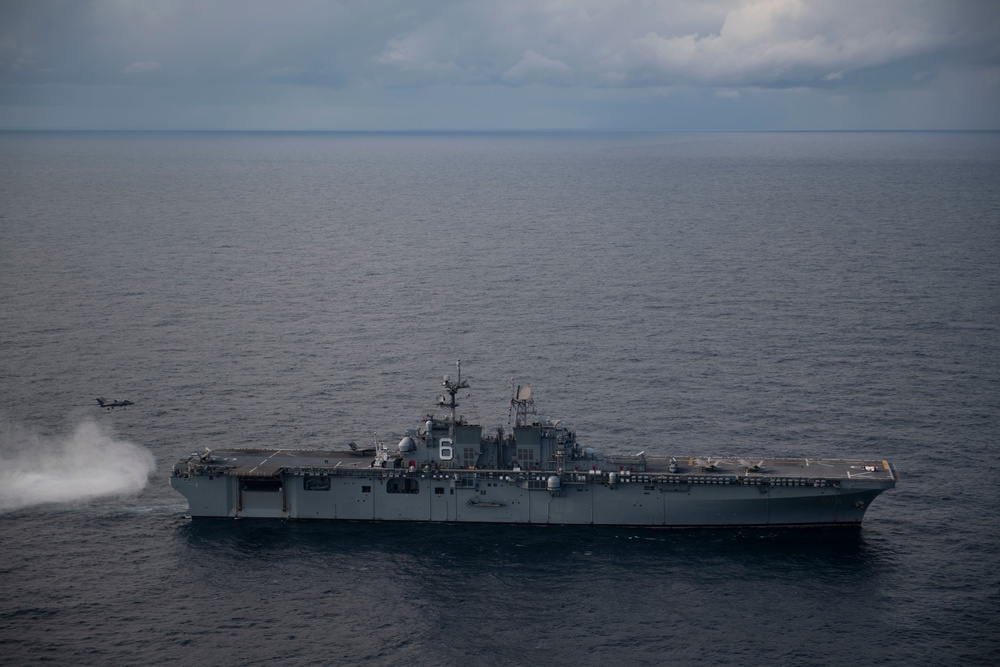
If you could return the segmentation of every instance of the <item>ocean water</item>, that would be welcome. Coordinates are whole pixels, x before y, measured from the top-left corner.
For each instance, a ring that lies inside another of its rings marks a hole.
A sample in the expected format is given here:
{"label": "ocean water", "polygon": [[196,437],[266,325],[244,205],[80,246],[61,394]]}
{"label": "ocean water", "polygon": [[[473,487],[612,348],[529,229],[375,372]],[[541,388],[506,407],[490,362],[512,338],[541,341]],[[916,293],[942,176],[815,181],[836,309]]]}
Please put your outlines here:
{"label": "ocean water", "polygon": [[[4,664],[145,665],[319,665],[736,664],[891,665],[996,664],[1000,646],[1000,133],[506,133],[492,134],[0,133],[0,652]],[[532,383],[539,413],[566,420],[594,448],[669,454],[887,458],[900,472],[900,484],[874,501],[861,530],[672,530],[194,521],[166,481],[173,462],[202,447],[333,447],[398,437],[431,410],[441,379],[459,360],[472,387],[459,411],[489,428],[507,424],[510,381]],[[100,411],[95,396],[134,400],[127,410]]]}

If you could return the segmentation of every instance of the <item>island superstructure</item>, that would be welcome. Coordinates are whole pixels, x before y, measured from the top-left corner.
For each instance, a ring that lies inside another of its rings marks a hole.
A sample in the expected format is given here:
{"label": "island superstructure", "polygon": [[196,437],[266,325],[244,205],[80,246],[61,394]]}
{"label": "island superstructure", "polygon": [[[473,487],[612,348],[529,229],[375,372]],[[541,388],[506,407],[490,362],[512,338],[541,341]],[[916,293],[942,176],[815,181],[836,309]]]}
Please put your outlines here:
{"label": "island superstructure", "polygon": [[459,368],[456,380],[445,376],[437,403],[445,414],[429,414],[418,427],[410,430],[393,446],[376,438],[373,447],[334,451],[283,449],[205,449],[174,464],[170,485],[188,499],[191,517],[536,524],[579,524],[675,527],[692,526],[799,526],[860,524],[873,499],[896,484],[896,475],[890,463],[881,459],[744,458],[697,456],[656,456],[642,452],[605,453],[579,443],[576,433],[559,421],[536,418],[531,387],[512,385],[510,434],[499,428],[489,435],[457,414],[459,390],[469,387]]}

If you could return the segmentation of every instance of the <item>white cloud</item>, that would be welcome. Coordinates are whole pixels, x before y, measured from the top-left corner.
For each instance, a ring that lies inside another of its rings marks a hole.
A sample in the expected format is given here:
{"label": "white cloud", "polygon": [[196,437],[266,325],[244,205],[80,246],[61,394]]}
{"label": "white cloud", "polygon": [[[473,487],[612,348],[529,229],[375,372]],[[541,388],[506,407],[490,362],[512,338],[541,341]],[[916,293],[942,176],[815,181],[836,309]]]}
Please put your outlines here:
{"label": "white cloud", "polygon": [[[896,0],[874,4],[863,0],[845,0],[835,3],[818,0],[723,0],[681,8],[641,2],[570,2],[507,2],[501,7],[489,2],[469,2],[447,7],[388,42],[377,63],[391,69],[440,74],[443,63],[457,80],[519,84],[530,81],[587,86],[658,86],[669,85],[797,87],[811,80],[840,81],[845,73],[961,46],[978,28],[963,18],[960,8],[943,13],[938,3]],[[841,78],[823,78],[837,72]]]}
{"label": "white cloud", "polygon": [[829,11],[833,4],[811,3],[801,0],[760,0],[733,7],[716,33],[672,36],[654,30],[632,40],[635,62],[645,62],[655,77],[670,81],[701,85],[773,85],[793,87],[831,72],[840,73],[890,63],[934,50],[947,42],[947,36],[939,32],[937,27],[914,20],[898,25],[894,16],[868,8],[870,22],[858,22],[853,12],[862,9],[849,2],[837,3],[838,12]]}
{"label": "white cloud", "polygon": [[[766,104],[774,105],[774,118],[789,118],[779,107],[807,90],[821,96],[842,94],[862,105],[859,95],[892,95],[904,90],[939,89],[948,71],[962,71],[991,89],[948,99],[947,110],[957,110],[965,99],[995,99],[1000,92],[994,77],[974,75],[1000,67],[1000,6],[993,0],[705,0],[689,4],[643,0],[368,0],[364,3],[298,2],[293,12],[269,0],[167,0],[155,4],[102,0],[66,4],[59,0],[35,0],[22,3],[0,3],[0,103],[0,120],[42,103],[55,114],[95,107],[95,100],[115,98],[108,106],[125,113],[159,113],[167,100],[177,118],[185,109],[204,108],[206,94],[213,98],[211,109],[225,109],[215,126],[229,125],[242,108],[247,118],[278,118],[274,107],[287,106],[288,117],[302,117],[295,109],[305,88],[317,94],[335,92],[338,120],[353,103],[369,118],[382,117],[369,105],[375,97],[393,119],[402,111],[437,119],[441,110],[478,99],[489,88],[496,108],[507,109],[516,119],[569,117],[648,125],[638,110],[649,104],[648,118],[677,118],[662,111],[682,96],[731,109],[738,94],[764,118]],[[131,85],[143,87],[142,95],[127,95]],[[157,84],[169,69],[170,88]],[[755,94],[763,90],[787,92],[786,96]]]}
{"label": "white cloud", "polygon": [[[172,81],[250,81],[261,78],[299,78],[305,72],[313,85],[342,85],[351,81],[365,85],[508,84],[536,83],[563,86],[657,87],[679,85],[718,87],[795,87],[814,82],[850,81],[852,71],[894,64],[911,58],[960,57],[964,49],[980,49],[979,59],[996,61],[1000,29],[1000,9],[980,0],[837,0],[711,0],[695,3],[651,3],[638,0],[474,0],[412,0],[403,7],[387,0],[345,5],[304,1],[293,13],[262,0],[147,5],[101,0],[71,6],[57,26],[45,8],[52,0],[38,0],[21,11],[31,18],[0,22],[0,69],[23,71],[29,57],[36,72],[44,67],[97,82],[103,59],[139,52],[146,56],[121,70],[127,74],[150,73],[169,61]],[[839,71],[841,79],[823,78]],[[902,78],[912,83],[912,70]]]}
{"label": "white cloud", "polygon": [[542,56],[530,49],[524,53],[520,61],[501,75],[500,79],[507,83],[519,84],[532,83],[545,83],[556,84],[568,82],[572,73],[572,68],[563,62]]}

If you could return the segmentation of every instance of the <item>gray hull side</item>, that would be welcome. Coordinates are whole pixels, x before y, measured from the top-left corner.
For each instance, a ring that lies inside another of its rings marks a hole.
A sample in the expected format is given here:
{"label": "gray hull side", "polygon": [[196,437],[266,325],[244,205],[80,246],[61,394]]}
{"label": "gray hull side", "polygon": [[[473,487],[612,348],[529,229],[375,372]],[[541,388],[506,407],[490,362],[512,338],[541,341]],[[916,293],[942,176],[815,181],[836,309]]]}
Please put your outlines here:
{"label": "gray hull side", "polygon": [[837,487],[617,483],[613,485],[595,483],[567,484],[553,493],[543,488],[527,488],[519,481],[491,480],[471,489],[457,486],[449,479],[420,478],[416,491],[390,493],[386,479],[356,478],[334,478],[328,489],[307,490],[300,476],[286,476],[280,487],[266,491],[246,487],[237,476],[214,476],[170,477],[171,485],[188,499],[192,517],[272,518],[365,521],[398,521],[480,523],[681,526],[721,526],[859,524],[868,506],[888,485],[868,481],[846,482]]}

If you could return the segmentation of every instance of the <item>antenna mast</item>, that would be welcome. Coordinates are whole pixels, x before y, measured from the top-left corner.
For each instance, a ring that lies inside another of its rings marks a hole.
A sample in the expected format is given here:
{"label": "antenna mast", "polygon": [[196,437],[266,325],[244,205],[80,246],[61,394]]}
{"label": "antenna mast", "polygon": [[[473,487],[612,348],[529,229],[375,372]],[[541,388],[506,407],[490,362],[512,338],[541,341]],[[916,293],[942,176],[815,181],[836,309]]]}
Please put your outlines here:
{"label": "antenna mast", "polygon": [[461,361],[457,360],[457,367],[458,377],[457,381],[453,382],[448,375],[445,375],[442,383],[449,395],[448,400],[443,396],[439,397],[438,401],[438,405],[450,409],[451,415],[450,436],[454,439],[454,429],[456,421],[456,409],[459,405],[456,400],[457,393],[460,389],[469,387],[468,381],[463,381],[461,377]]}
{"label": "antenna mast", "polygon": [[531,386],[526,384],[517,386],[516,391],[514,388],[514,381],[512,378],[511,383],[511,408],[514,418],[514,422],[513,426],[518,427],[527,425],[527,418],[529,414],[535,414]]}

